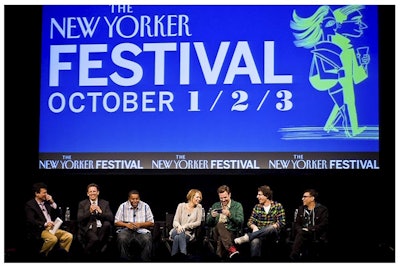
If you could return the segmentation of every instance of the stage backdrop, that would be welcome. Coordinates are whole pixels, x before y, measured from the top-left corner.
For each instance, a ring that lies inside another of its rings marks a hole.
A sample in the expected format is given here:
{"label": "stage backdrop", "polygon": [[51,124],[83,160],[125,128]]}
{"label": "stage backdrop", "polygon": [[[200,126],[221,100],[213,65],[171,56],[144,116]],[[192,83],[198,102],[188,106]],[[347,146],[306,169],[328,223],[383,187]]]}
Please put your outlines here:
{"label": "stage backdrop", "polygon": [[379,76],[378,7],[371,5],[364,6],[260,5],[183,6],[179,5],[99,6],[55,6],[43,6],[40,108],[39,169],[294,169],[379,169]]}

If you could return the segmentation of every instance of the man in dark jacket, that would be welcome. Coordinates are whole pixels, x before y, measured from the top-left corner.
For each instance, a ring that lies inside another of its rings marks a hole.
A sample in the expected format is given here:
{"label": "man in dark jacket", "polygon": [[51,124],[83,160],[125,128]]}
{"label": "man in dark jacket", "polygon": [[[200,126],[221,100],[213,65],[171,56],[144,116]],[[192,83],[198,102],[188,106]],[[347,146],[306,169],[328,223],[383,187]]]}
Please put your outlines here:
{"label": "man in dark jacket", "polygon": [[290,258],[295,261],[299,259],[302,252],[308,247],[311,242],[319,242],[326,243],[328,240],[328,208],[315,201],[318,195],[317,191],[313,189],[308,189],[304,191],[302,198],[303,205],[298,208],[297,215],[295,219],[295,236]]}
{"label": "man in dark jacket", "polygon": [[67,231],[60,229],[60,228],[54,231],[55,220],[57,216],[57,205],[53,199],[52,196],[47,193],[47,185],[43,183],[34,183],[33,188],[34,198],[25,203],[25,208],[27,232],[30,236],[29,239],[42,240],[43,242],[40,252],[47,256],[57,243],[59,243],[60,247],[69,253],[73,238],[73,235]]}
{"label": "man in dark jacket", "polygon": [[95,256],[105,250],[111,232],[114,216],[110,208],[108,201],[99,198],[100,191],[98,184],[92,183],[87,186],[87,194],[88,198],[79,202],[77,218],[79,229],[80,242],[84,245],[84,252],[88,255]]}

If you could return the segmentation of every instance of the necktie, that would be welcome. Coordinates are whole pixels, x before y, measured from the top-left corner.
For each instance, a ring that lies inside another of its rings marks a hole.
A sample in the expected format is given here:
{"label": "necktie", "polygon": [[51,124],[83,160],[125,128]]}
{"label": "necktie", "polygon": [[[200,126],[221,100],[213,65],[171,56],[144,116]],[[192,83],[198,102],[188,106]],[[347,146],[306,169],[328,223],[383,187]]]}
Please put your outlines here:
{"label": "necktie", "polygon": [[[97,222],[95,217],[92,217],[91,227],[93,231],[97,231]],[[96,204],[93,200],[92,204],[94,205]],[[95,213],[96,215],[96,212]]]}

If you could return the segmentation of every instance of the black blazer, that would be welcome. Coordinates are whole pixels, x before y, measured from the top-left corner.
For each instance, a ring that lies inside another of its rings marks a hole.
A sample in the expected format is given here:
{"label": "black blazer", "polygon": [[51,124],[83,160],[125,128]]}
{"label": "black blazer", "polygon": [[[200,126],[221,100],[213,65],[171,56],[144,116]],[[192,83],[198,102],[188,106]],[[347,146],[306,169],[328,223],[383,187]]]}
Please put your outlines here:
{"label": "black blazer", "polygon": [[[25,206],[26,224],[26,229],[28,238],[41,239],[41,233],[45,228],[44,224],[46,223],[46,219],[39,205],[34,198],[26,202]],[[58,215],[57,210],[51,207],[49,202],[45,201],[44,205],[51,217],[53,222]]]}
{"label": "black blazer", "polygon": [[102,212],[101,214],[91,214],[90,211],[90,207],[91,203],[89,199],[86,199],[79,202],[77,218],[79,230],[81,234],[87,232],[92,221],[95,220],[99,220],[103,223],[104,221],[108,221],[113,225],[114,220],[114,216],[110,208],[109,203],[107,200],[102,199],[98,199],[98,206],[101,208]]}

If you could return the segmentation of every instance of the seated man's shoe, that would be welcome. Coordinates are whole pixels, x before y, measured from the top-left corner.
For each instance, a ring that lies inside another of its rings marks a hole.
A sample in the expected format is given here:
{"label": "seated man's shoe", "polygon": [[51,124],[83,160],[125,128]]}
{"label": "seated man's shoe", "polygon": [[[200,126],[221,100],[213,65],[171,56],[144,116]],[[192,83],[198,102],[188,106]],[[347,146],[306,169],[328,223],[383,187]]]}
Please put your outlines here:
{"label": "seated man's shoe", "polygon": [[231,246],[231,248],[230,246],[228,250],[229,254],[229,258],[235,257],[234,256],[239,254],[239,251],[233,246]]}
{"label": "seated man's shoe", "polygon": [[238,244],[239,245],[243,243],[249,242],[249,236],[246,234],[242,236],[234,239],[235,244]]}

